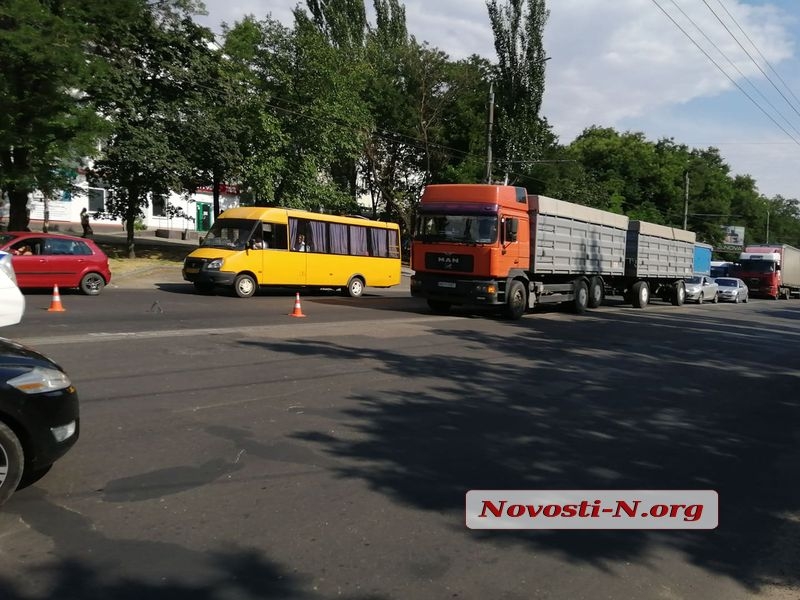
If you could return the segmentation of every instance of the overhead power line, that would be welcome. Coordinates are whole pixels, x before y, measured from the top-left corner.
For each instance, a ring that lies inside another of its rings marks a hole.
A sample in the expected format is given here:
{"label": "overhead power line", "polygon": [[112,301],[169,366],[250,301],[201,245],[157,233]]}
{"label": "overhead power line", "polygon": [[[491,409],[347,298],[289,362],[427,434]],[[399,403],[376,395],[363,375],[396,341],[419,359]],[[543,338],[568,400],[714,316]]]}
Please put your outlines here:
{"label": "overhead power line", "polygon": [[796,138],[788,131],[771,115],[734,79],[730,76],[708,52],[694,40],[690,34],[655,0],[651,0],[656,6],[712,63],[725,76],[771,121],[782,131],[796,144],[800,147],[800,141]]}
{"label": "overhead power line", "polygon": [[[683,15],[697,30],[717,51],[744,80],[749,84],[755,92],[759,94],[764,101],[774,110],[796,134],[800,136],[800,131],[781,112],[767,97],[742,71],[735,63],[732,59],[728,57],[725,53],[681,7],[675,0],[671,0],[673,4]],[[725,28],[730,33],[724,23],[722,23]],[[708,6],[706,0],[702,1]],[[748,55],[752,61],[752,56]]]}
{"label": "overhead power line", "polygon": [[[702,0],[703,2],[722,25],[729,34],[755,65],[773,87],[786,102],[795,113],[800,117],[800,112],[777,86],[772,80],[770,76],[766,73],[759,63],[742,44],[740,41],[723,21],[714,9],[709,4],[707,0]],[[755,43],[754,45],[751,39],[751,43],[755,48]]]}
{"label": "overhead power line", "polygon": [[763,54],[756,45],[747,33],[723,3],[722,0],[716,0],[720,5],[739,30],[750,43],[775,76],[780,80],[784,87],[800,106],[800,99],[791,89],[785,81],[773,67],[767,58]]}

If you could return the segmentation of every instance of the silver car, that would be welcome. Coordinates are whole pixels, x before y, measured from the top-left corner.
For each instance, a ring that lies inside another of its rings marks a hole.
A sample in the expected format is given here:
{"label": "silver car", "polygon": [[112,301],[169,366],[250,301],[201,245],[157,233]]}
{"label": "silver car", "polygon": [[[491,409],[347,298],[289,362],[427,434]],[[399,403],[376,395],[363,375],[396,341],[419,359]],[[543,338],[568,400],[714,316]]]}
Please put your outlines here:
{"label": "silver car", "polygon": [[696,276],[685,279],[686,301],[694,301],[700,304],[706,301],[717,303],[719,299],[718,292],[718,287],[714,279],[708,276]]}
{"label": "silver car", "polygon": [[749,289],[742,279],[734,278],[716,278],[716,282],[718,286],[718,293],[721,301],[729,301],[737,303],[742,302],[748,302],[749,296]]}

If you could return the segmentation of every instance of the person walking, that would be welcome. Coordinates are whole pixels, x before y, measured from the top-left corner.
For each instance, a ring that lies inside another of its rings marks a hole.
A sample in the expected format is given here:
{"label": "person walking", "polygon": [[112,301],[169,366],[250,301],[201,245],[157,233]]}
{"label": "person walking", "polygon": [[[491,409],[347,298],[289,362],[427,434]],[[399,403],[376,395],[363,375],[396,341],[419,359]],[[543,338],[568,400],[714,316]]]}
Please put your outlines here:
{"label": "person walking", "polygon": [[89,214],[85,206],[81,211],[80,216],[81,224],[83,231],[82,237],[87,238],[91,237],[93,234],[93,230],[90,223],[90,219]]}

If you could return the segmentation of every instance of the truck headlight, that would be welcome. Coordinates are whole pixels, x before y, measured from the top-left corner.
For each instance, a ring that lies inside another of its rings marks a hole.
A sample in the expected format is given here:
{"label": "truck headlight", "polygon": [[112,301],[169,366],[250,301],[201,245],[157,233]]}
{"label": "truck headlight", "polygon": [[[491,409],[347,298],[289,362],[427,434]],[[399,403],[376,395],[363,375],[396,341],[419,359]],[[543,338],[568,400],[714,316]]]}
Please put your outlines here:
{"label": "truck headlight", "polygon": [[219,270],[223,267],[224,259],[222,258],[217,258],[210,261],[206,264],[206,270]]}
{"label": "truck headlight", "polygon": [[8,380],[8,384],[27,394],[35,394],[54,391],[67,388],[71,386],[71,382],[68,376],[64,372],[54,369],[40,367],[36,367],[28,372]]}

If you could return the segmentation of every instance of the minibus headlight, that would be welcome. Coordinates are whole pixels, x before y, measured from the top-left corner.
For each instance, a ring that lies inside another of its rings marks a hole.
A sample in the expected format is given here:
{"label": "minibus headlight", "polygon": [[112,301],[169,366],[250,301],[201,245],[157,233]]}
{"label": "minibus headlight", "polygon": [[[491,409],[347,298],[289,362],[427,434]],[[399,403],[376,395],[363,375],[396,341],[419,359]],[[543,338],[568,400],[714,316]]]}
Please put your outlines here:
{"label": "minibus headlight", "polygon": [[209,261],[206,265],[206,270],[221,270],[224,260],[223,258],[217,258]]}

